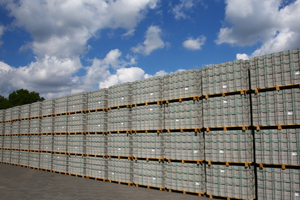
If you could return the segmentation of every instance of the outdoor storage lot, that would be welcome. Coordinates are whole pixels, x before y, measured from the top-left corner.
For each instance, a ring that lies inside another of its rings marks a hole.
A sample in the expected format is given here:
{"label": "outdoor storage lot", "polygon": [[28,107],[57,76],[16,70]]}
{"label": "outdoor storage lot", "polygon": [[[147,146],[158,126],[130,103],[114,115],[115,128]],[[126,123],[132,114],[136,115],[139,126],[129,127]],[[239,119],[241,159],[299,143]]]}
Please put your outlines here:
{"label": "outdoor storage lot", "polygon": [[132,186],[120,185],[113,183],[91,180],[88,179],[41,171],[15,166],[0,164],[0,199],[5,200],[9,200],[13,199],[16,200],[20,199],[29,200],[41,199],[62,200],[81,200],[96,199],[115,200],[119,199],[126,200],[154,200],[158,199],[169,200],[179,200],[183,199],[196,200],[206,200],[209,198],[190,195],[185,195],[181,193],[170,193],[166,191],[161,191],[153,189],[149,189]]}

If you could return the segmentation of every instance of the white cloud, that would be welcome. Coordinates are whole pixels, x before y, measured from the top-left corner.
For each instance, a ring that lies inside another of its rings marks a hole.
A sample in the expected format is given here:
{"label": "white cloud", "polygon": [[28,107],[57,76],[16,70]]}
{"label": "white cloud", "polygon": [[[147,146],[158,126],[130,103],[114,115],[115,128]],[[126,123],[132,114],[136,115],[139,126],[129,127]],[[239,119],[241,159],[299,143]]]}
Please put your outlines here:
{"label": "white cloud", "polygon": [[201,4],[204,8],[208,8],[207,7],[203,1],[204,0],[180,0],[180,3],[174,6],[172,6],[171,12],[175,15],[175,19],[179,19],[181,18],[185,19],[190,17],[186,14],[186,13],[192,9],[197,3],[201,2]]}
{"label": "white cloud", "polygon": [[[110,76],[112,71],[118,70],[136,64],[135,58],[127,54],[125,61],[121,57],[121,52],[117,49],[110,51],[104,59],[93,58],[91,66],[83,67],[79,59],[81,55],[86,53],[92,47],[87,44],[90,38],[97,37],[101,30],[106,28],[115,29],[124,29],[126,33],[123,36],[130,36],[134,34],[135,27],[147,15],[147,10],[156,8],[158,0],[67,0],[61,1],[45,0],[41,1],[37,0],[29,1],[25,0],[13,1],[6,1],[0,3],[3,7],[9,11],[10,15],[15,21],[10,25],[25,29],[31,36],[33,40],[20,48],[20,51],[31,48],[37,59],[26,66],[17,68],[10,66],[3,62],[0,62],[0,94],[7,95],[15,89],[25,88],[31,91],[37,91],[46,98],[50,98],[93,89],[98,88],[100,83]],[[146,42],[145,52],[150,52],[157,48]],[[78,77],[79,70],[87,72],[84,76]],[[3,27],[0,25],[0,38],[3,33]],[[120,81],[122,81],[122,76],[120,75]]]}
{"label": "white cloud", "polygon": [[[15,90],[22,88],[38,92],[47,99],[96,89],[108,87],[120,83],[129,82],[153,76],[145,73],[144,70],[138,67],[133,67],[136,63],[135,59],[129,55],[125,55],[125,60],[121,58],[121,53],[117,48],[107,53],[107,55],[102,59],[94,58],[91,62],[91,66],[82,66],[79,57],[59,59],[54,56],[47,56],[42,59],[38,59],[27,66],[16,68],[12,67],[1,61],[0,62],[0,91],[1,95],[8,96],[8,94]],[[79,71],[77,70],[85,70],[85,75],[80,77],[75,74]],[[155,76],[167,74],[163,70],[156,73]]]}
{"label": "white cloud", "polygon": [[198,37],[199,38],[194,39],[191,37],[190,37],[185,41],[184,41],[182,45],[184,45],[182,46],[189,50],[201,50],[201,45],[202,47],[205,43],[206,39],[206,37],[202,35]]}
{"label": "white cloud", "polygon": [[145,38],[147,39],[142,43],[144,44],[139,44],[135,47],[132,48],[132,51],[136,53],[141,53],[145,55],[149,55],[151,52],[157,49],[164,48],[165,44],[161,38],[161,29],[157,26],[150,26],[146,32]]}
{"label": "white cloud", "polygon": [[34,41],[32,42],[31,47],[37,56],[42,57],[45,55],[54,56],[58,58],[64,58],[73,56],[77,56],[86,50],[87,41],[103,28],[109,28],[114,29],[121,28],[127,30],[127,35],[132,35],[135,27],[145,16],[147,9],[154,9],[158,0],[118,0],[114,1],[98,0],[74,0],[57,1],[49,0],[40,1],[36,0],[32,1],[21,0],[17,2],[13,1],[4,2],[6,9],[10,10],[10,15],[15,18],[13,24],[24,29],[30,33]]}
{"label": "white cloud", "polygon": [[111,75],[106,79],[99,84],[99,88],[107,88],[113,85],[119,84],[121,83],[130,82],[138,80],[145,78],[145,72],[141,68],[135,67],[131,67],[129,68],[122,68],[117,70],[116,73],[116,74]]}
{"label": "white cloud", "polygon": [[246,54],[239,54],[239,52],[236,56],[236,59],[238,60],[242,59],[240,60],[249,60],[249,56]]}
{"label": "white cloud", "polygon": [[0,65],[0,70],[1,88],[0,90],[1,94],[7,95],[11,92],[18,89],[23,88],[27,89],[30,91],[36,91],[44,95],[48,93],[55,93],[64,91],[64,92],[68,93],[69,88],[76,87],[76,76],[71,76],[82,67],[79,58],[67,59],[57,59],[55,56],[51,57],[47,56],[43,59],[32,62],[27,66],[16,68],[10,66],[5,63],[1,62]]}
{"label": "white cloud", "polygon": [[176,19],[180,19],[181,18],[185,19],[187,16],[184,12],[184,10],[188,10],[193,7],[194,3],[193,5],[193,0],[180,0],[180,4],[178,4],[172,8],[172,11],[175,16]]}
{"label": "white cloud", "polygon": [[281,0],[266,0],[262,1],[258,0],[227,0],[225,22],[225,26],[221,28],[216,41],[217,44],[227,43],[233,45],[243,46],[247,45],[251,46],[255,44],[262,44],[261,47],[252,53],[251,57],[266,54],[297,48],[300,46],[300,25],[298,21],[300,17],[300,0],[297,0],[293,2],[289,2]]}

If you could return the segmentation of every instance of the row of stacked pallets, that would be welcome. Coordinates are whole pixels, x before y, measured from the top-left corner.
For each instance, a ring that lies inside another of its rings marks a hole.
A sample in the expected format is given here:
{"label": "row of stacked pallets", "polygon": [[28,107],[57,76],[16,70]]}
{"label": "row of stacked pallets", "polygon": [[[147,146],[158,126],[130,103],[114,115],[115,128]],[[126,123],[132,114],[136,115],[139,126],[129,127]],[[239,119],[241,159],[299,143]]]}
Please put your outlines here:
{"label": "row of stacked pallets", "polygon": [[109,88],[57,98],[0,111],[0,162],[84,177],[139,186],[151,187],[201,195],[239,199],[300,199],[300,194],[300,110],[300,49],[297,49],[253,58],[248,61],[241,60],[207,66],[201,69],[186,70],[166,75],[113,86]]}

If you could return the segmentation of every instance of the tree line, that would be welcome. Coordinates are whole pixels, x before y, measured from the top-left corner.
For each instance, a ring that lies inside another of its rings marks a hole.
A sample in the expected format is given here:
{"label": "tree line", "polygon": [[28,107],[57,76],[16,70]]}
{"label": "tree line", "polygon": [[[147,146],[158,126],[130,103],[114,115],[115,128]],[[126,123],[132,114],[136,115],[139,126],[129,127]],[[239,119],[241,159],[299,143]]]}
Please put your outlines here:
{"label": "tree line", "polygon": [[17,106],[19,106],[45,100],[44,97],[40,97],[40,94],[36,92],[30,92],[26,89],[22,89],[14,91],[10,94],[9,94],[8,98],[6,98],[0,95],[0,110],[3,109],[11,108]]}

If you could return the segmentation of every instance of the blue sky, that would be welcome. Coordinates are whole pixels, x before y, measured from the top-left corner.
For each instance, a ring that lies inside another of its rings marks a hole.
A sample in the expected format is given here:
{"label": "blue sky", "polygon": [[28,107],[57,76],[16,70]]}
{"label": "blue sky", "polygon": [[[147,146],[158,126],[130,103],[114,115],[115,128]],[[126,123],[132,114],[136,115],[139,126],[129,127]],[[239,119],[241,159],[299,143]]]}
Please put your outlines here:
{"label": "blue sky", "polygon": [[7,0],[0,0],[0,95],[7,97],[10,92],[22,88],[38,92],[47,99],[102,88],[121,83],[169,73],[184,69],[201,68],[207,65],[221,63],[238,59],[242,59],[296,48],[300,48],[300,0],[161,0],[58,0],[34,0],[30,1],[22,0],[15,1]]}

